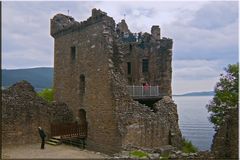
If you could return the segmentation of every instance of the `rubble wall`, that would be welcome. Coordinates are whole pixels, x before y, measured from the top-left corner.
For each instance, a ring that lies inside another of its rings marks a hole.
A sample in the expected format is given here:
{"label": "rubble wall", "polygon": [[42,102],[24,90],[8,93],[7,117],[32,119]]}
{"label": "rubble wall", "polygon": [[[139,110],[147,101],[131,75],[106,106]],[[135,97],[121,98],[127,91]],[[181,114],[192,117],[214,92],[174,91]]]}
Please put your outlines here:
{"label": "rubble wall", "polygon": [[124,54],[125,54],[122,50],[122,44],[117,39],[115,34],[113,32],[112,36],[115,40],[113,44],[114,52],[112,58],[113,64],[113,68],[110,68],[114,106],[117,106],[115,111],[118,119],[118,128],[121,135],[121,141],[122,149],[131,149],[142,148],[151,150],[158,149],[166,145],[172,145],[178,148],[181,148],[182,140],[182,136],[179,128],[178,121],[177,107],[170,97],[165,97],[161,100],[154,104],[152,111],[149,107],[139,103],[139,102],[133,100],[129,95],[126,87],[128,82],[123,75],[124,71]]}
{"label": "rubble wall", "polygon": [[35,143],[40,142],[40,139],[38,131],[38,127],[40,126],[44,129],[47,134],[47,138],[50,138],[50,123],[71,122],[73,117],[72,118],[72,113],[65,104],[60,104],[54,103],[53,105],[48,103],[40,97],[37,94],[31,84],[25,81],[20,82],[15,84],[9,88],[2,91],[2,145],[11,145],[24,144]]}
{"label": "rubble wall", "polygon": [[[179,128],[178,121],[177,107],[170,97],[165,97],[161,100],[154,104],[154,110],[151,110],[150,107],[143,105],[136,101],[132,100],[128,94],[127,96],[126,88],[123,87],[123,85],[118,85],[123,82],[118,79],[116,83],[113,80],[115,93],[114,93],[116,109],[116,113],[118,118],[118,128],[120,132],[122,140],[122,148],[127,150],[136,149],[156,150],[162,147],[167,145],[171,145],[179,149],[181,148],[182,142],[182,137],[181,132]],[[116,80],[117,76],[114,76]]]}

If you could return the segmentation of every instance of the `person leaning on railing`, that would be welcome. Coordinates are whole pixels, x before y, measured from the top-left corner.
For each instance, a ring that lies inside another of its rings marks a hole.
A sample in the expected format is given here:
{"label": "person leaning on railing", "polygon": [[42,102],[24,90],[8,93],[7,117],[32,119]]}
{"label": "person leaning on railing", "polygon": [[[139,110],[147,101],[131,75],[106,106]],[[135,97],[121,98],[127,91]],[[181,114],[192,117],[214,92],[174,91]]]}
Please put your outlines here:
{"label": "person leaning on railing", "polygon": [[143,86],[144,90],[144,95],[146,95],[148,93],[149,89],[149,85],[146,81],[146,84],[145,82]]}

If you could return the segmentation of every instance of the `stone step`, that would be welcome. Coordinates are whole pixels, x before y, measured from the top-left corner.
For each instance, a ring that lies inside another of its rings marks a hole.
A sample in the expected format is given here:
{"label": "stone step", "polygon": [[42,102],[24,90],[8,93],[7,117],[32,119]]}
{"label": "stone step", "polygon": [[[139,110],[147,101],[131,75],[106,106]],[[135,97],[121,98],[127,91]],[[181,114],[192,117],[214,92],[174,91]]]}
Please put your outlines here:
{"label": "stone step", "polygon": [[78,139],[66,139],[62,141],[64,144],[72,145],[78,147],[85,148],[86,144],[84,145],[83,146],[83,141]]}
{"label": "stone step", "polygon": [[54,138],[50,138],[46,143],[52,145],[58,145],[62,143],[60,140],[53,137]]}
{"label": "stone step", "polygon": [[59,136],[53,136],[52,139],[61,140],[61,137]]}
{"label": "stone step", "polygon": [[51,138],[51,139],[48,140],[48,141],[57,143],[61,143],[61,141],[56,139]]}
{"label": "stone step", "polygon": [[54,142],[48,141],[46,141],[46,144],[54,145],[55,146],[60,144]]}

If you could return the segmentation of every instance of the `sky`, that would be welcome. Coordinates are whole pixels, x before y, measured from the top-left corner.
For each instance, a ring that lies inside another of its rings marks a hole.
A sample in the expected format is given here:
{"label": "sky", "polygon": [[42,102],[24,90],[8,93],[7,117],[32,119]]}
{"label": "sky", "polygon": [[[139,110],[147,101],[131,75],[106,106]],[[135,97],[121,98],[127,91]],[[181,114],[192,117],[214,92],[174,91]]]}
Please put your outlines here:
{"label": "sky", "polygon": [[90,17],[92,8],[100,9],[105,12],[114,19],[116,23],[120,22],[126,14],[125,19],[131,32],[150,32],[152,25],[159,25],[161,29],[161,37],[173,38],[173,59],[172,63],[173,71],[173,81],[172,79],[173,94],[180,94],[195,91],[212,91],[219,78],[220,73],[224,73],[223,69],[229,64],[237,63],[239,59],[238,55],[239,51],[238,44],[239,33],[238,29],[239,25],[239,6],[238,1],[141,1],[116,1],[112,2],[108,1],[78,1],[66,2],[62,1],[52,2],[43,1],[33,2],[16,2],[4,1],[2,5],[2,69],[8,69],[42,67],[53,67],[54,47],[54,40],[50,35],[50,20],[55,14],[59,13],[68,14],[78,21],[82,21]]}

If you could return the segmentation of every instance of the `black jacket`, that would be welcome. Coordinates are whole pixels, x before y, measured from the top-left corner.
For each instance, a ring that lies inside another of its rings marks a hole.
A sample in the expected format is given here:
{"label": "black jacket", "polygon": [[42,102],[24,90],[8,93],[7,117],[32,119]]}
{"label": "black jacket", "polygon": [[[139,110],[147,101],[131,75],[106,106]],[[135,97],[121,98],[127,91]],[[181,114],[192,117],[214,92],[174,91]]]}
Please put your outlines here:
{"label": "black jacket", "polygon": [[39,134],[42,139],[43,139],[47,136],[46,135],[43,129],[37,129],[39,130]]}

